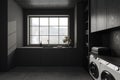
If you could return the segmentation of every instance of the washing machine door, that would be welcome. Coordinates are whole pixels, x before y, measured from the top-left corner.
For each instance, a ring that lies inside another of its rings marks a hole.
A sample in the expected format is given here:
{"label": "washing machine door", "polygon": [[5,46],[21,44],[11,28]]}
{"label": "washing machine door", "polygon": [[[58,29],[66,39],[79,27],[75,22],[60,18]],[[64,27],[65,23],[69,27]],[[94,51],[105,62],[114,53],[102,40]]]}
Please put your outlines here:
{"label": "washing machine door", "polygon": [[97,65],[93,62],[91,62],[89,66],[89,71],[92,76],[97,79],[99,76],[99,71]]}
{"label": "washing machine door", "polygon": [[101,74],[101,80],[115,80],[114,76],[109,72],[107,71],[103,71]]}

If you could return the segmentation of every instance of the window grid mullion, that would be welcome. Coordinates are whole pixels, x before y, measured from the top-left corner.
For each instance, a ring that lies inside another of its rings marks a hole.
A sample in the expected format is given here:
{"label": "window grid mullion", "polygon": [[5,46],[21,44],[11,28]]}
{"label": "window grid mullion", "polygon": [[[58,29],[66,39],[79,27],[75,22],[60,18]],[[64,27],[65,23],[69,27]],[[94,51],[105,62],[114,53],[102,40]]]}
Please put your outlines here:
{"label": "window grid mullion", "polygon": [[60,44],[59,37],[59,26],[60,28],[59,23],[59,16],[58,18],[58,44]]}
{"label": "window grid mullion", "polygon": [[39,18],[39,45],[40,43],[40,16]]}
{"label": "window grid mullion", "polygon": [[50,43],[50,34],[49,36],[50,32],[50,17],[48,17],[48,46]]}
{"label": "window grid mullion", "polygon": [[31,31],[30,33],[31,24],[30,26],[31,21],[30,23],[31,19],[30,21],[31,18],[29,16],[29,44],[30,46],[30,42],[31,36],[30,38]]}

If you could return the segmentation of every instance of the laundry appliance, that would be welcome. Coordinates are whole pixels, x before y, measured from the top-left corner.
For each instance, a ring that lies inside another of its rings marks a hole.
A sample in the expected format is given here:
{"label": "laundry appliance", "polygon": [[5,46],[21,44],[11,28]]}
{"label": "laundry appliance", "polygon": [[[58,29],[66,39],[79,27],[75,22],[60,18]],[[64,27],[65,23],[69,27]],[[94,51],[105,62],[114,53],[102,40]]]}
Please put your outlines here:
{"label": "laundry appliance", "polygon": [[100,61],[99,63],[100,58],[96,57],[95,55],[91,54],[89,57],[89,72],[93,79],[96,80],[100,80]]}
{"label": "laundry appliance", "polygon": [[119,66],[117,66],[111,63],[106,61],[107,60],[100,59],[99,63],[100,61],[100,73],[99,71],[100,75],[99,78],[100,76],[100,80],[120,80],[120,71]]}

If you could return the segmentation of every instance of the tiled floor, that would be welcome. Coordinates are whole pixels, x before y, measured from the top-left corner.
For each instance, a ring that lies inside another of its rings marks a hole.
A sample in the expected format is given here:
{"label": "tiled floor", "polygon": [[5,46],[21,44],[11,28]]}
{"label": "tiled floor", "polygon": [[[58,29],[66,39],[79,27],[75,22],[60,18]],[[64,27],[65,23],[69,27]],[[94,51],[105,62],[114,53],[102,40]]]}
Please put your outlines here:
{"label": "tiled floor", "polygon": [[76,67],[19,67],[15,68],[11,70],[8,72],[0,73],[0,80],[92,80],[88,73],[82,68]]}

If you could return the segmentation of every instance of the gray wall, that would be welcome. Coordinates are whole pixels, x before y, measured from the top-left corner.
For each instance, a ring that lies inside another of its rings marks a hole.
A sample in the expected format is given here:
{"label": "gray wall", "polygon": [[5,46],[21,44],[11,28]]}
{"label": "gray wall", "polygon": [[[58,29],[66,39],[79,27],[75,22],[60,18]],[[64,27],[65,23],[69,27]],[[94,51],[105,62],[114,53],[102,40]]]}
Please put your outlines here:
{"label": "gray wall", "polygon": [[[8,30],[9,34],[8,32],[9,37],[10,35],[13,36],[13,34],[15,39],[15,33],[16,35],[16,40],[13,40],[17,42],[16,43],[16,47],[22,47],[23,45],[23,19],[22,8],[19,7],[14,1],[15,0],[8,0],[8,28],[9,26]],[[14,43],[15,45],[15,42],[13,42]],[[9,45],[11,45],[10,43]]]}
{"label": "gray wall", "polygon": [[22,17],[23,19],[22,10],[14,1],[15,0],[8,0],[8,63],[10,67],[13,62],[13,58],[15,57],[13,57],[15,49],[18,47],[22,47],[23,45],[23,21]]}

